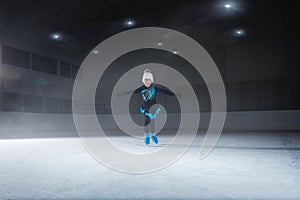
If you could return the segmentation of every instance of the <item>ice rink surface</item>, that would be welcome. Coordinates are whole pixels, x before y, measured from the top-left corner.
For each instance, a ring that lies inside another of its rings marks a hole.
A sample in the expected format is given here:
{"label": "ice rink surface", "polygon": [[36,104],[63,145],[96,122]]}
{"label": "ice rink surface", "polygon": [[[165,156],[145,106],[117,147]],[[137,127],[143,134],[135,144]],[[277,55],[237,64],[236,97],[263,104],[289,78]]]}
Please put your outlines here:
{"label": "ice rink surface", "polygon": [[[0,139],[0,199],[130,199],[235,199],[239,200],[246,199],[300,199],[300,132],[228,131],[223,133],[214,150],[204,160],[199,160],[199,150],[204,134],[199,133],[192,146],[180,159],[170,166],[157,172],[146,174],[134,174],[122,173],[108,168],[97,161],[85,150],[78,137],[6,139]],[[169,135],[159,134],[159,145],[150,144],[147,148],[141,141],[125,136],[110,137],[111,141],[122,148],[135,152],[143,150],[152,151],[165,147],[170,139]],[[182,145],[174,144],[171,148],[186,148]]]}

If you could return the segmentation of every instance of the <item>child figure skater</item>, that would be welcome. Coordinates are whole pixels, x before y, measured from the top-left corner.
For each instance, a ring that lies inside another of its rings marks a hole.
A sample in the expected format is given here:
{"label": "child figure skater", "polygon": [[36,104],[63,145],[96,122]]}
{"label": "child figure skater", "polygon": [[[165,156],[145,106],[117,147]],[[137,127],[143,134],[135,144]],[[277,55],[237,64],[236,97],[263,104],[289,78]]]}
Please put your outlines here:
{"label": "child figure skater", "polygon": [[147,145],[151,144],[150,143],[150,137],[154,143],[158,144],[158,139],[154,131],[154,122],[158,113],[160,112],[160,108],[158,105],[156,110],[154,113],[150,113],[150,107],[156,104],[156,94],[159,93],[166,94],[171,96],[175,96],[175,94],[171,91],[160,88],[152,82],[154,82],[154,80],[153,75],[149,69],[145,69],[143,74],[142,81],[144,85],[143,85],[134,91],[134,94],[139,94],[143,97],[143,102],[140,106],[140,113],[144,115],[145,119],[144,128],[145,131],[144,136],[144,143]]}

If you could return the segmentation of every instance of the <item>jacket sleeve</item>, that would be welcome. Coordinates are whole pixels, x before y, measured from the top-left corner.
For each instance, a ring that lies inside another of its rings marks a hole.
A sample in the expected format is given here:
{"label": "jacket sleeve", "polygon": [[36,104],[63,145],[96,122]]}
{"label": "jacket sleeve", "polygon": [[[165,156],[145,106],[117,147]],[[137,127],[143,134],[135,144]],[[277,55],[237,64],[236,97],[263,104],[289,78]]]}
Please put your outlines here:
{"label": "jacket sleeve", "polygon": [[166,90],[157,86],[155,86],[155,88],[158,94],[159,93],[166,94],[171,96],[175,96],[175,95],[172,91],[168,90]]}
{"label": "jacket sleeve", "polygon": [[136,89],[132,89],[127,91],[125,91],[120,94],[126,95],[133,94],[137,94],[141,92],[142,88],[142,86]]}
{"label": "jacket sleeve", "polygon": [[135,89],[133,93],[135,94],[139,94],[142,90],[143,86],[142,86],[138,88],[136,89]]}

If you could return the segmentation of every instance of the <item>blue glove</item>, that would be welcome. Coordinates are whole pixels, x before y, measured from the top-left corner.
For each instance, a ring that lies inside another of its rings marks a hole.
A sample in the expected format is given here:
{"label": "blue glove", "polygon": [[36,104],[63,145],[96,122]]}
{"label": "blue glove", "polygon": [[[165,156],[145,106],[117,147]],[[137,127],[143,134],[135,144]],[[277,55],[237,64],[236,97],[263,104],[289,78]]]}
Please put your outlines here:
{"label": "blue glove", "polygon": [[141,108],[140,108],[140,111],[143,115],[145,111],[145,109]]}
{"label": "blue glove", "polygon": [[151,120],[156,118],[156,114],[155,117],[153,114],[145,112],[145,116],[148,116]]}
{"label": "blue glove", "polygon": [[154,115],[154,118],[156,118],[156,116],[161,110],[159,106],[156,111],[153,115]]}

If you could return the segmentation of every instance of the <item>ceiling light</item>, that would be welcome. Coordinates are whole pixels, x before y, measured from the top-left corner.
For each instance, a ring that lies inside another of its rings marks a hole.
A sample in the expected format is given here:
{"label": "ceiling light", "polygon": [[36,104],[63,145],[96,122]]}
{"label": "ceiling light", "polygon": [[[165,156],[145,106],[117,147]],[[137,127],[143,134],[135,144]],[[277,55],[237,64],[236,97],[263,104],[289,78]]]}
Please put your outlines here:
{"label": "ceiling light", "polygon": [[237,29],[234,31],[234,35],[240,37],[240,36],[244,36],[246,33],[247,32],[243,29]]}
{"label": "ceiling light", "polygon": [[58,40],[62,39],[62,35],[59,33],[53,33],[52,32],[51,37],[53,40]]}
{"label": "ceiling light", "polygon": [[134,26],[135,25],[135,21],[131,20],[127,20],[125,23],[126,26],[129,27]]}

